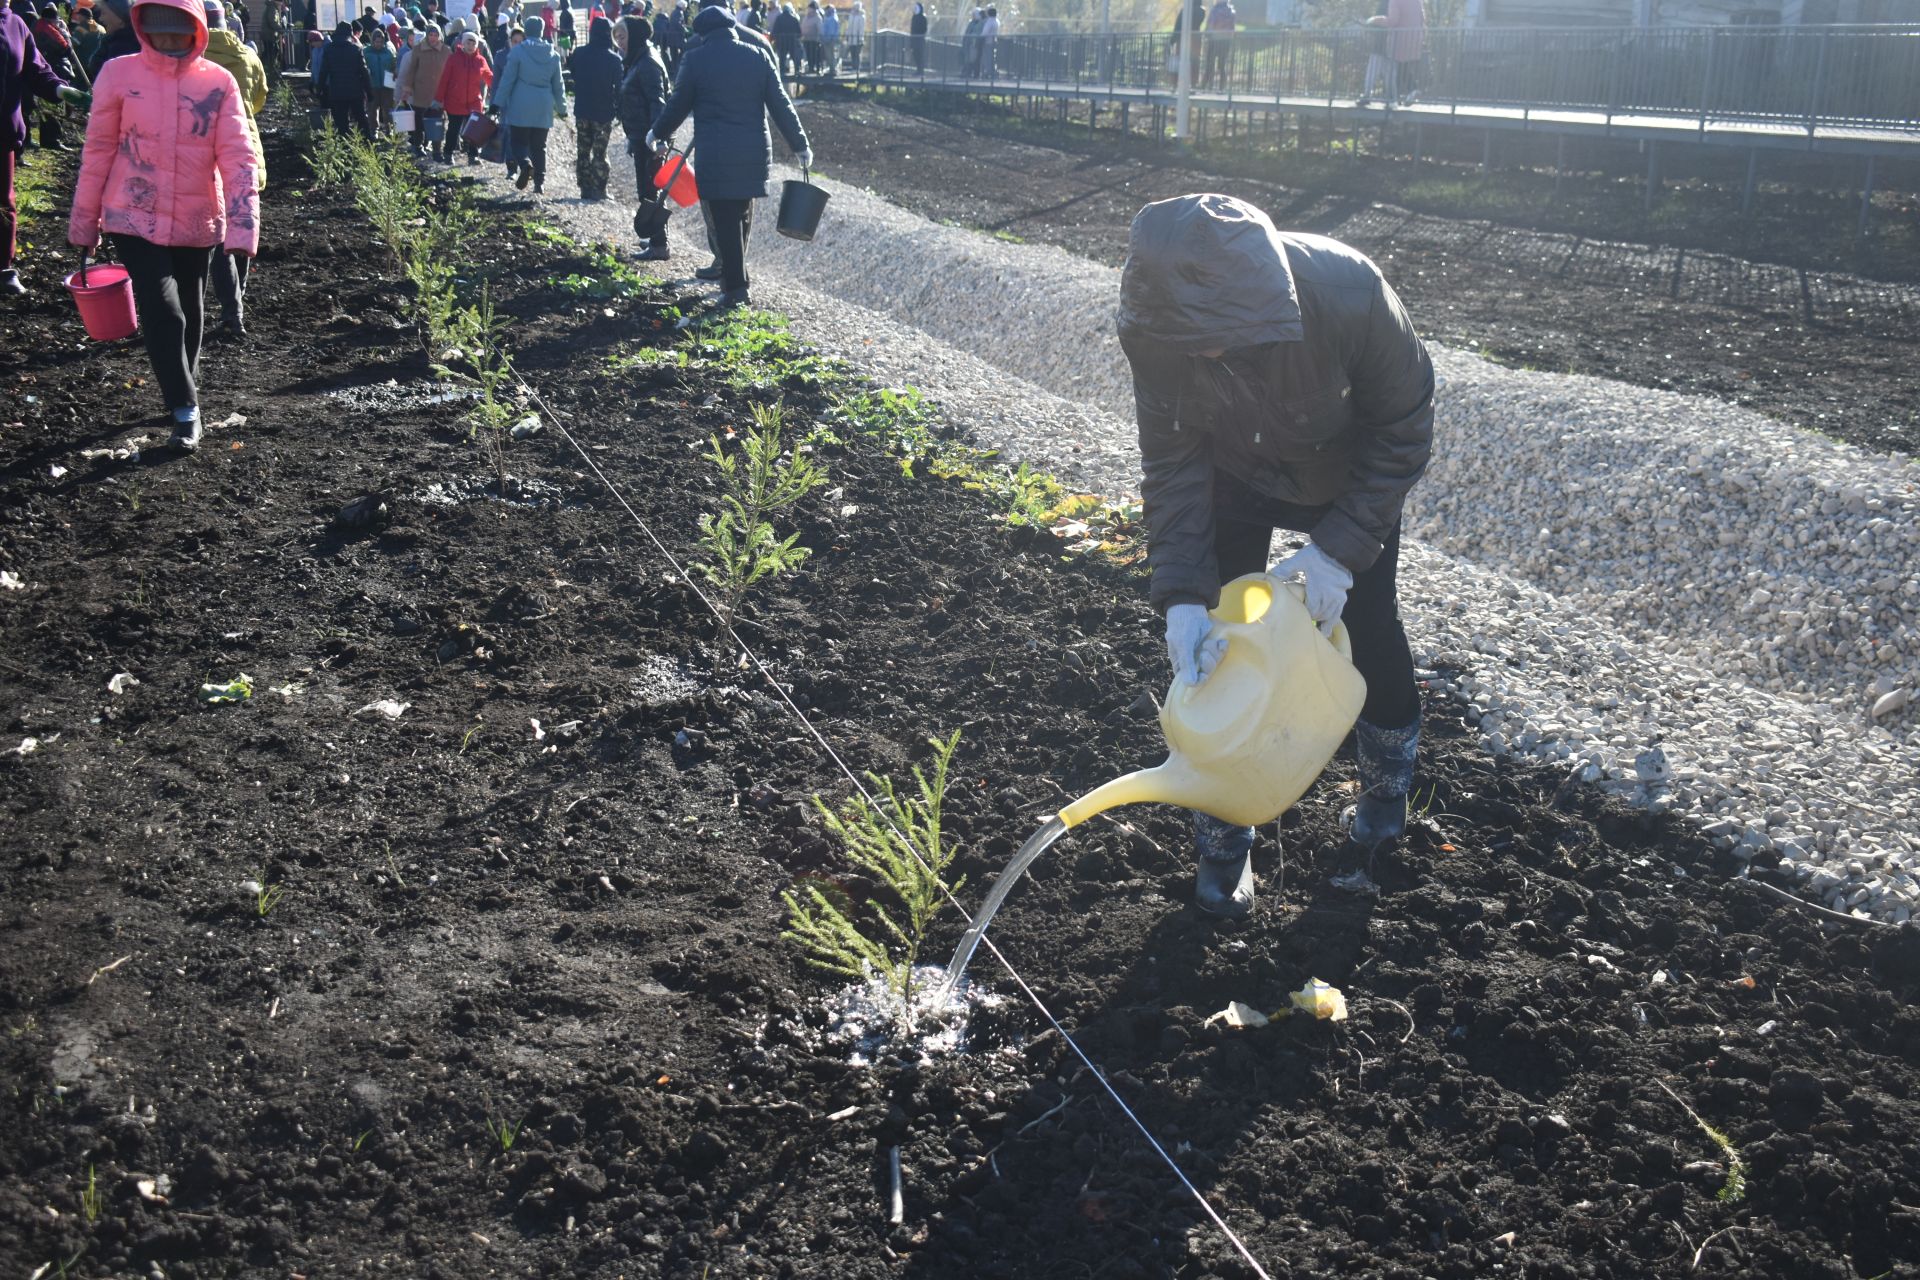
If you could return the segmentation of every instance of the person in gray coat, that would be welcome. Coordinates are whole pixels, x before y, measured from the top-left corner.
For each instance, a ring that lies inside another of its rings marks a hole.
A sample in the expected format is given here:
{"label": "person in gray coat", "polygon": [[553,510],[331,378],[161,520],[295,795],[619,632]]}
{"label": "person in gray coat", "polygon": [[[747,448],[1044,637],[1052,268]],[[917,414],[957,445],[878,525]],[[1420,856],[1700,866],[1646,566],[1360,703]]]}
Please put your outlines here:
{"label": "person in gray coat", "polygon": [[[1381,845],[1403,834],[1420,730],[1420,705],[1409,646],[1398,612],[1396,578],[1403,503],[1427,467],[1432,445],[1434,375],[1427,352],[1393,289],[1364,254],[1326,237],[1278,231],[1261,210],[1229,196],[1188,195],[1148,205],[1134,218],[1121,283],[1118,335],[1134,376],[1153,605],[1165,614],[1169,655],[1178,678],[1194,685],[1207,679],[1225,647],[1208,618],[1224,581],[1263,570],[1278,579],[1303,576],[1307,608],[1324,632],[1343,620],[1368,691],[1354,739],[1362,790],[1334,884],[1371,892],[1364,864]],[[1196,813],[1197,905],[1215,915],[1242,917],[1253,909],[1252,830]],[[1275,527],[1308,534],[1308,545],[1268,567]]]}
{"label": "person in gray coat", "polygon": [[672,95],[651,128],[646,145],[656,151],[691,114],[693,118],[697,180],[721,261],[721,306],[746,305],[749,283],[744,264],[745,226],[753,199],[766,197],[771,163],[771,140],[766,121],[769,113],[803,167],[811,168],[812,155],[806,135],[766,48],[741,34],[731,13],[721,6],[703,7],[692,27],[701,42],[687,51]]}

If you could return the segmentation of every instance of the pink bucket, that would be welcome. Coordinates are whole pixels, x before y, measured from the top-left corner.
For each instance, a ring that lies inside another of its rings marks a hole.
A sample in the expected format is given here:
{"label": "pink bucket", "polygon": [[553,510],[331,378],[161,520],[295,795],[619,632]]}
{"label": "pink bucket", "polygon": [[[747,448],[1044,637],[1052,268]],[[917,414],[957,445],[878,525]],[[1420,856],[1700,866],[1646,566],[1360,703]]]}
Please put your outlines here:
{"label": "pink bucket", "polygon": [[137,332],[138,322],[129,274],[120,264],[104,263],[84,268],[67,276],[64,282],[74,299],[89,337],[96,341],[109,342],[125,338]]}

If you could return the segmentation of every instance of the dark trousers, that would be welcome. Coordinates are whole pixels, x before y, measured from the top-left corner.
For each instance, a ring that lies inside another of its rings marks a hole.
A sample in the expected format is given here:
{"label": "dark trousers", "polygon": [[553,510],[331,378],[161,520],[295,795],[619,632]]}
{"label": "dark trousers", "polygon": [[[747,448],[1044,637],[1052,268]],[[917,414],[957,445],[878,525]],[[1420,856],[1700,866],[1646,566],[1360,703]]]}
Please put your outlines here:
{"label": "dark trousers", "polygon": [[365,99],[347,101],[332,101],[328,103],[334,128],[337,133],[344,133],[351,125],[357,127],[364,137],[372,138],[372,130]]}
{"label": "dark trousers", "polygon": [[195,377],[204,324],[203,293],[215,247],[182,247],[158,245],[137,236],[114,234],[111,239],[129,273],[150,364],[169,411],[198,405]]}
{"label": "dark trousers", "polygon": [[748,199],[709,199],[703,201],[703,209],[708,218],[715,252],[721,260],[722,270],[721,284],[724,291],[745,290],[748,285],[744,259],[752,201]]}
{"label": "dark trousers", "polygon": [[244,323],[244,295],[251,260],[245,255],[228,253],[223,249],[216,249],[211,260],[210,274],[215,294],[220,303],[223,319],[232,324],[239,325]]}
{"label": "dark trousers", "polygon": [[[660,166],[660,161],[656,153],[649,152],[642,146],[633,156],[638,200],[642,205],[652,200],[658,193],[654,185],[655,176]],[[659,234],[648,241],[649,246],[664,249],[668,247],[667,230],[663,227]],[[670,198],[664,201],[665,207],[671,210],[672,204]]]}
{"label": "dark trousers", "polygon": [[1216,76],[1224,83],[1227,78],[1229,57],[1231,46],[1227,40],[1211,36],[1206,39],[1205,47],[1204,70],[1202,81],[1203,87],[1210,88],[1215,84]]}
{"label": "dark trousers", "polygon": [[448,112],[445,121],[445,132],[438,151],[438,158],[444,163],[451,163],[456,149],[464,149],[470,160],[477,155],[477,148],[466,146],[461,137],[470,115]]}
{"label": "dark trousers", "polygon": [[16,152],[9,147],[0,149],[0,186],[4,199],[0,206],[0,271],[14,267],[17,251],[17,195],[15,185]]}
{"label": "dark trousers", "polygon": [[546,147],[549,130],[537,127],[510,126],[510,133],[514,155],[518,162],[531,164],[533,183],[543,185],[546,169]]}
{"label": "dark trousers", "polygon": [[[1355,575],[1342,617],[1351,642],[1354,664],[1367,683],[1367,694],[1360,718],[1383,728],[1401,728],[1412,722],[1420,709],[1411,654],[1397,605],[1397,564],[1401,530],[1397,524],[1386,538],[1380,555],[1369,569]],[[1221,582],[1268,569],[1272,532],[1276,527],[1308,533],[1326,509],[1305,508],[1264,498],[1235,503],[1230,513],[1216,512],[1214,545]],[[1216,483],[1216,495],[1234,485]]]}

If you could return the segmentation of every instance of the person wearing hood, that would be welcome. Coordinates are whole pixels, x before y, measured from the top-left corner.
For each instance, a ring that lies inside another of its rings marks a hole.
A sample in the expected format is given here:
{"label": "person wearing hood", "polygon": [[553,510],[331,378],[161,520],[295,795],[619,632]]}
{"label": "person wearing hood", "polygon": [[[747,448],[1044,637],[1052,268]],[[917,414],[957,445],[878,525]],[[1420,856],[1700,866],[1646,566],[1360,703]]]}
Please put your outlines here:
{"label": "person wearing hood", "polygon": [[105,33],[90,59],[84,67],[90,82],[98,80],[100,69],[108,59],[140,53],[140,43],[130,23],[130,0],[102,0],[95,7],[94,12]]}
{"label": "person wearing hood", "polygon": [[[1334,884],[1369,891],[1364,864],[1379,847],[1403,834],[1420,730],[1420,705],[1409,646],[1398,612],[1396,578],[1404,500],[1426,469],[1432,448],[1434,375],[1428,354],[1393,289],[1364,254],[1323,236],[1278,231],[1261,210],[1231,197],[1207,193],[1150,203],[1133,220],[1121,283],[1117,334],[1133,371],[1153,606],[1165,615],[1169,656],[1178,680],[1194,686],[1208,679],[1224,647],[1209,618],[1224,582],[1251,573],[1303,578],[1305,605],[1324,633],[1343,621],[1367,694],[1354,737],[1361,791]],[[1196,812],[1197,906],[1212,914],[1238,918],[1253,910],[1253,831]],[[1309,535],[1308,545],[1269,566],[1269,546],[1276,527]]]}
{"label": "person wearing hood", "polygon": [[926,66],[926,49],[929,26],[929,18],[923,3],[915,3],[910,19],[910,43],[915,66],[918,72],[924,73]]}
{"label": "person wearing hood", "polygon": [[[643,204],[656,196],[654,182],[660,158],[644,141],[652,125],[666,107],[667,71],[649,36],[649,29],[644,17],[629,17],[621,19],[627,30],[627,57],[619,104],[621,122],[634,166],[638,200]],[[660,261],[670,257],[665,227],[650,238],[640,256],[641,260]],[[671,212],[671,202],[664,202],[663,207]]]}
{"label": "person wearing hood", "polygon": [[611,22],[603,16],[591,22],[586,46],[576,49],[568,61],[575,93],[576,176],[582,200],[592,202],[605,201],[611,173],[607,151],[617,114],[625,70],[613,47]]}
{"label": "person wearing hood", "polygon": [[549,41],[541,38],[542,22],[536,15],[523,20],[524,40],[510,51],[499,79],[494,101],[510,134],[518,171],[514,184],[523,191],[531,181],[536,195],[542,191],[546,167],[546,142],[555,118],[567,116],[563,69]]}
{"label": "person wearing hood", "polygon": [[254,255],[259,245],[260,175],[239,86],[228,71],[203,56],[209,35],[201,0],[139,0],[132,7],[132,24],[143,47],[138,55],[110,60],[98,78],[69,220],[68,240],[85,251],[97,246],[104,230],[131,278],[149,360],[173,424],[173,442],[178,448],[197,448],[202,430],[196,366],[202,338],[204,286],[214,252]]}
{"label": "person wearing hood", "polygon": [[842,27],[842,37],[846,58],[846,67],[849,72],[858,72],[867,30],[867,19],[862,0],[854,0]]}
{"label": "person wearing hood", "polygon": [[390,132],[395,93],[393,85],[396,69],[396,60],[384,28],[375,26],[368,35],[363,55],[371,88],[370,95],[371,116],[377,132]]}
{"label": "person wearing hood", "polygon": [[478,149],[464,140],[465,127],[469,118],[486,110],[487,92],[493,81],[492,70],[482,53],[478,36],[472,30],[461,33],[457,47],[446,60],[435,87],[428,95],[447,111],[446,127],[437,160],[451,165],[456,145],[464,149],[470,166],[478,165]]}
{"label": "person wearing hood", "polygon": [[[400,105],[416,109],[415,125],[410,138],[410,148],[416,156],[423,151],[426,118],[429,112],[436,109],[451,111],[438,91],[442,74],[453,52],[438,27],[429,25],[402,63],[396,77],[396,98]],[[450,151],[450,137],[455,129],[449,118],[441,147]]]}
{"label": "person wearing hood", "polygon": [[[800,70],[802,53],[802,22],[790,3],[783,2],[771,24],[770,33],[772,47],[777,51],[779,72],[785,77],[797,76]],[[695,19],[695,32],[699,31],[699,18]]]}
{"label": "person wearing hood", "polygon": [[335,131],[344,133],[350,126],[358,128],[365,138],[372,139],[373,133],[367,109],[373,89],[367,62],[348,22],[340,21],[323,48],[312,83],[315,99],[330,111]]}
{"label": "person wearing hood", "polygon": [[[204,13],[209,27],[204,57],[227,71],[234,77],[243,106],[260,190],[264,191],[267,169],[256,117],[268,101],[267,78],[260,58],[223,23],[224,14],[222,0],[205,0]],[[244,339],[244,295],[251,259],[241,254],[215,253],[209,271],[222,311],[222,330],[230,340]]]}
{"label": "person wearing hood", "polygon": [[808,0],[807,11],[800,16],[802,42],[804,54],[804,66],[807,74],[818,74],[821,57],[821,21],[818,0]]}
{"label": "person wearing hood", "polygon": [[27,292],[17,271],[17,194],[15,184],[15,168],[28,133],[24,108],[30,95],[50,103],[85,105],[88,95],[60,78],[41,55],[25,22],[15,13],[0,8],[0,294],[17,295]]}
{"label": "person wearing hood", "polygon": [[[55,76],[84,90],[90,84],[75,54],[67,31],[60,20],[58,7],[50,2],[43,5],[30,27],[33,43]],[[46,150],[70,151],[62,140],[62,119],[66,105],[55,102],[40,112],[39,145]]]}
{"label": "person wearing hood", "polygon": [[770,57],[754,39],[741,33],[731,13],[723,5],[703,8],[693,25],[702,42],[685,56],[682,73],[661,115],[653,123],[645,144],[654,151],[691,115],[694,122],[694,149],[699,155],[699,186],[721,263],[722,307],[747,304],[749,283],[745,268],[745,251],[752,200],[766,197],[771,161],[771,143],[767,123],[769,113],[803,167],[811,168],[812,158],[809,141]]}

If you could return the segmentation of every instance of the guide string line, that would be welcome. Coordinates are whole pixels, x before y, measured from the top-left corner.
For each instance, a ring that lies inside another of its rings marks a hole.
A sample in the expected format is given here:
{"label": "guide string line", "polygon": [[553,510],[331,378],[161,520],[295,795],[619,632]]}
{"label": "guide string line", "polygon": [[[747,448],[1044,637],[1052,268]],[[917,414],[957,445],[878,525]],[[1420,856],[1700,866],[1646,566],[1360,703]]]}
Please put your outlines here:
{"label": "guide string line", "polygon": [[[793,699],[755,651],[732,629],[712,600],[645,521],[535,388],[528,384],[509,359],[506,365],[520,388],[552,424],[669,565],[709,611],[738,650],[874,812],[880,815],[905,849],[932,878],[947,901],[966,919],[971,915],[877,801],[820,730]],[[1122,1112],[1260,1280],[1272,1280],[1266,1270],[1164,1146],[990,937],[982,936],[981,943]]]}

